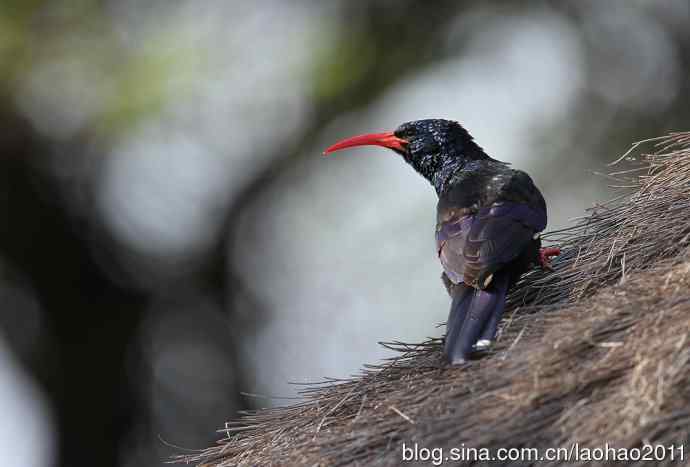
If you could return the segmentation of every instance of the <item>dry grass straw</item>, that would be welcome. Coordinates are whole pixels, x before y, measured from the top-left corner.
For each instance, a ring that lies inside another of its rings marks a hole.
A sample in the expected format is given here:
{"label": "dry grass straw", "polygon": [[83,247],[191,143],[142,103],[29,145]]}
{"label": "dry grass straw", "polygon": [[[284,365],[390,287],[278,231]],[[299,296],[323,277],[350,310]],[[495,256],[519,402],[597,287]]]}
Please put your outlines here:
{"label": "dry grass straw", "polygon": [[294,406],[262,410],[228,423],[218,444],[196,454],[178,457],[177,461],[216,467],[240,465],[371,466],[400,466],[402,441],[429,447],[530,447],[566,447],[577,440],[582,446],[601,447],[606,441],[618,447],[632,447],[647,443],[690,443],[690,142],[690,131],[643,142],[655,153],[636,157],[626,154],[625,171],[618,162],[609,176],[623,193],[619,198],[594,208],[571,228],[545,236],[565,252],[555,263],[555,273],[531,272],[512,292],[498,343],[491,355],[459,368],[447,368],[441,360],[440,341],[435,339],[419,344],[388,343],[397,354],[383,365],[366,366],[361,377],[307,386],[303,391],[305,401]]}

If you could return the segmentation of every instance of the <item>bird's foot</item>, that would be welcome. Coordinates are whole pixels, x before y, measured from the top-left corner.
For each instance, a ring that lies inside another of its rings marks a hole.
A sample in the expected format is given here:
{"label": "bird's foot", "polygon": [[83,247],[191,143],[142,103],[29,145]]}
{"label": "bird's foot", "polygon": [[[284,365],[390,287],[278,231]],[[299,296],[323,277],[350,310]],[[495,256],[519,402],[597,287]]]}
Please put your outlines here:
{"label": "bird's foot", "polygon": [[545,248],[541,248],[539,252],[539,261],[542,269],[550,271],[554,270],[553,266],[551,265],[550,258],[557,256],[561,254],[560,248],[554,247],[549,247]]}

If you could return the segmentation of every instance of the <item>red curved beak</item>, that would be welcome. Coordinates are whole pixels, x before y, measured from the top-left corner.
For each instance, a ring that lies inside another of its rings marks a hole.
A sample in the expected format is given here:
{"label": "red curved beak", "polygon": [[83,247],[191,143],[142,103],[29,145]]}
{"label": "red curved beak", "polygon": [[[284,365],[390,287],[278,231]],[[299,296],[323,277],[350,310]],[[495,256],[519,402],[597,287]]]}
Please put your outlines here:
{"label": "red curved beak", "polygon": [[408,143],[406,140],[398,137],[392,132],[386,132],[380,133],[367,134],[356,136],[342,140],[331,146],[326,149],[323,154],[327,155],[333,152],[343,149],[357,146],[372,145],[380,146],[396,150],[403,151]]}

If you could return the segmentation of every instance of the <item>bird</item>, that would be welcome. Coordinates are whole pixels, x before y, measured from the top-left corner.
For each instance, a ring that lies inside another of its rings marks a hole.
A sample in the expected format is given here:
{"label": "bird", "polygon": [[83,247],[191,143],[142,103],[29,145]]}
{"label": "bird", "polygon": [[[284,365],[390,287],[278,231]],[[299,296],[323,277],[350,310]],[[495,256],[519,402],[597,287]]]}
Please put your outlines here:
{"label": "bird", "polygon": [[490,157],[459,122],[445,119],[424,119],[403,123],[393,131],[359,135],[339,141],[326,149],[324,155],[352,147],[372,145],[388,148],[399,155],[432,185],[438,196],[435,234],[437,254],[443,269],[442,278],[450,296],[451,303],[442,353],[450,365],[461,365],[487,352],[494,342],[505,307],[507,293],[524,272],[537,265],[552,271],[551,258],[560,254],[559,247],[542,248],[540,234],[548,224],[545,198],[526,172],[511,168],[510,164]]}

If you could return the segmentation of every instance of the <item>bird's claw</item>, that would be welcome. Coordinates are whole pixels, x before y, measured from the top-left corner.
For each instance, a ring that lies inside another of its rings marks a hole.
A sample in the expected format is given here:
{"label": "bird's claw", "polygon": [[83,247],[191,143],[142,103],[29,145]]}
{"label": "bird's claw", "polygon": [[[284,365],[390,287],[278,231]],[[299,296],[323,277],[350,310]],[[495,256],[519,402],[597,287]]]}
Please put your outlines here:
{"label": "bird's claw", "polygon": [[560,248],[554,247],[549,247],[545,248],[541,248],[539,252],[539,261],[542,269],[549,271],[554,271],[554,269],[550,262],[550,258],[560,255],[561,251]]}

